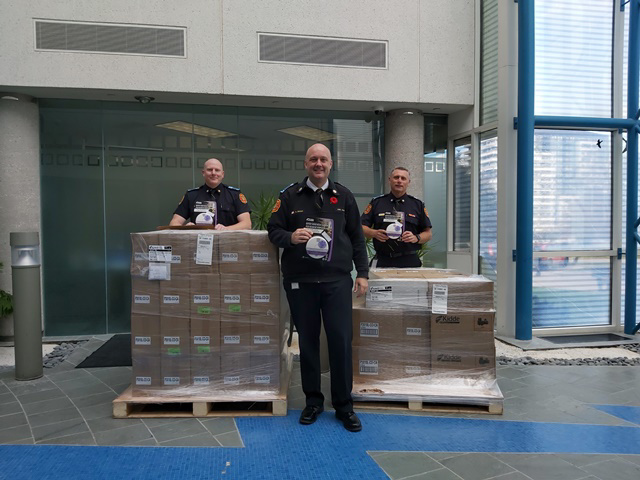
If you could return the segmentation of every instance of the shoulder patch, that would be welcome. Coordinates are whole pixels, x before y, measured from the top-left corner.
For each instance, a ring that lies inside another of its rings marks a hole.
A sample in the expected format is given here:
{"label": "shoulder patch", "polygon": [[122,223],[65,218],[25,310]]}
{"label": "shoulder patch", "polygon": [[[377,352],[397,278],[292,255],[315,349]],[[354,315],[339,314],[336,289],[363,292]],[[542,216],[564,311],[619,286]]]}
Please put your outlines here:
{"label": "shoulder patch", "polygon": [[429,216],[428,210],[426,209],[426,205],[424,208],[424,212],[427,217]]}
{"label": "shoulder patch", "polygon": [[240,189],[236,187],[231,186],[227,186],[228,189],[235,191],[240,191]]}
{"label": "shoulder patch", "polygon": [[240,193],[239,196],[240,201],[244,204],[247,204],[247,200],[244,194]]}
{"label": "shoulder patch", "polygon": [[275,204],[273,208],[272,209],[272,213],[276,213],[279,209],[281,204],[281,200],[279,199],[278,199]]}
{"label": "shoulder patch", "polygon": [[292,183],[286,187],[281,190],[280,193],[284,193],[287,190],[298,183],[295,182],[293,183]]}
{"label": "shoulder patch", "polygon": [[370,202],[365,209],[363,213],[366,214],[370,213],[371,209],[372,211],[372,206]]}

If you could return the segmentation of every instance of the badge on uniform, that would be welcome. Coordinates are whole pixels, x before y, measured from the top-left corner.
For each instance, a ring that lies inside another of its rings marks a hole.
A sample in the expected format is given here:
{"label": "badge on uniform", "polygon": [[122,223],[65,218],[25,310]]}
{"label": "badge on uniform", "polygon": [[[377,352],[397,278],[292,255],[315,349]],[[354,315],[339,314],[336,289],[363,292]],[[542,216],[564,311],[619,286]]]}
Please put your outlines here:
{"label": "badge on uniform", "polygon": [[368,214],[371,210],[372,209],[372,205],[370,204],[368,204],[363,213],[366,214]]}
{"label": "badge on uniform", "polygon": [[244,204],[247,204],[247,198],[243,195],[245,194],[240,193],[239,196],[240,201]]}
{"label": "badge on uniform", "polygon": [[273,208],[272,209],[272,213],[276,213],[279,209],[281,204],[281,200],[279,199],[278,199],[275,204]]}

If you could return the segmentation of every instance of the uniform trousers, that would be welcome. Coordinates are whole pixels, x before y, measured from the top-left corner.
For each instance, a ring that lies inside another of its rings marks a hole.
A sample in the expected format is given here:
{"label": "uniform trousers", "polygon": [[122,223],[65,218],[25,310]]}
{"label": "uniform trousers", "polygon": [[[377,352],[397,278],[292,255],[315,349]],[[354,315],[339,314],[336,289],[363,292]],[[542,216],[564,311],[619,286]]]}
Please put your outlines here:
{"label": "uniform trousers", "polygon": [[302,387],[306,397],[306,406],[323,406],[324,399],[321,389],[320,343],[321,322],[324,323],[329,353],[332,404],[337,412],[350,412],[354,408],[351,394],[353,381],[352,362],[352,293],[353,281],[349,275],[343,279],[327,282],[295,282],[285,279],[284,285],[293,319],[299,338]]}

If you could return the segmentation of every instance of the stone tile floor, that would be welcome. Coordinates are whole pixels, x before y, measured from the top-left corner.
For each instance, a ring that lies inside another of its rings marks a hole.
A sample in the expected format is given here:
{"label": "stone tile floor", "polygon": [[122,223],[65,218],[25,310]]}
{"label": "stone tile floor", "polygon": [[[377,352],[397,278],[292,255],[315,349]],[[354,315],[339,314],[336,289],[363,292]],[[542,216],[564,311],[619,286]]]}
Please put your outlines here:
{"label": "stone tile floor", "polygon": [[[233,417],[223,417],[206,419],[174,418],[146,419],[112,419],[112,400],[130,385],[131,367],[76,369],[76,365],[106,341],[108,336],[91,340],[78,349],[63,363],[51,369],[46,369],[43,378],[21,383],[13,379],[13,369],[0,370],[0,444],[30,444],[148,446],[244,447]],[[636,424],[593,408],[590,404],[607,404],[640,406],[640,367],[505,366],[498,368],[498,381],[505,398],[503,415],[465,414],[421,414],[433,417],[475,418],[498,422],[513,421],[640,427]],[[368,451],[371,457],[391,479],[538,480],[637,480],[640,476],[640,455],[528,453],[420,452]],[[294,410],[304,408],[304,396],[301,390],[298,366],[295,362],[289,393],[289,408]],[[329,392],[329,378],[324,376],[323,390]]]}

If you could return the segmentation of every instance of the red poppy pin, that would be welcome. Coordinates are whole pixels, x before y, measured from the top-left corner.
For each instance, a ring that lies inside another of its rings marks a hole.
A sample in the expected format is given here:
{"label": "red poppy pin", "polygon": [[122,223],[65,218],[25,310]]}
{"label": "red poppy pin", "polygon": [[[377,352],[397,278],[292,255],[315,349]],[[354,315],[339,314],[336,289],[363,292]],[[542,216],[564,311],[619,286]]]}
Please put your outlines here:
{"label": "red poppy pin", "polygon": [[335,197],[331,197],[330,199],[330,203],[332,204],[336,204],[338,203],[338,199]]}

